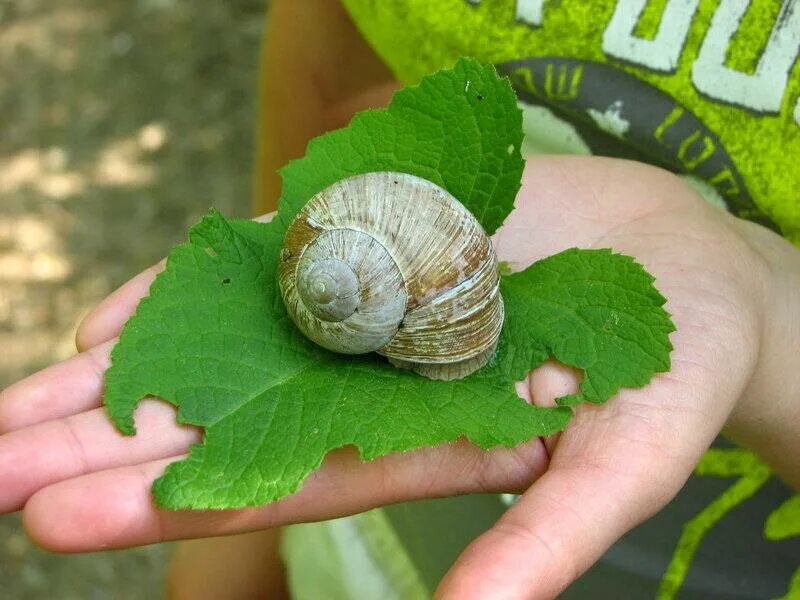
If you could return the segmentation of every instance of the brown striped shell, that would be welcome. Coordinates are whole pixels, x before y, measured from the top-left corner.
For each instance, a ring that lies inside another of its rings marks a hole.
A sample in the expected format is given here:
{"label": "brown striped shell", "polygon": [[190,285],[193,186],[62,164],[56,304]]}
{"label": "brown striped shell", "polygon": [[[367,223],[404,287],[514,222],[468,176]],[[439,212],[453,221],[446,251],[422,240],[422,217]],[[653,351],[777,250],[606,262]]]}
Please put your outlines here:
{"label": "brown striped shell", "polygon": [[324,348],[343,353],[356,354],[374,351],[389,358],[392,363],[435,379],[457,379],[476,371],[490,359],[496,347],[504,316],[496,256],[489,238],[472,214],[447,191],[424,179],[403,173],[381,172],[360,175],[341,180],[315,195],[303,208],[287,230],[279,266],[280,287],[289,315],[304,334]]}

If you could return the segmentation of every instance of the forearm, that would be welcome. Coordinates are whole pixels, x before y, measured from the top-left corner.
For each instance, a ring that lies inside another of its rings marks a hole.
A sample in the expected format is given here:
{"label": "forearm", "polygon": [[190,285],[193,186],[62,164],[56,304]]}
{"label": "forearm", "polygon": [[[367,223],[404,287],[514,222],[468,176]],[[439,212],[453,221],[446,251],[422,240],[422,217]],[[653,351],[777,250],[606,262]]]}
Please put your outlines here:
{"label": "forearm", "polygon": [[729,422],[728,433],[733,439],[758,453],[783,479],[800,490],[800,250],[777,236],[755,225],[742,223],[742,229],[755,251],[761,255],[766,266],[763,291],[765,301],[763,318],[764,328],[757,367],[750,383]]}
{"label": "forearm", "polygon": [[275,600],[288,598],[284,567],[279,555],[280,529],[271,529],[262,531],[232,536],[184,541],[177,544],[166,574],[166,597],[170,600],[213,600],[219,598],[231,600],[265,597]]}
{"label": "forearm", "polygon": [[369,47],[354,26],[342,6],[334,0],[274,0],[269,15],[261,59],[258,143],[257,150],[255,189],[255,214],[262,214],[276,209],[282,183],[276,171],[290,160],[302,156],[309,140],[327,131],[344,126],[356,111],[386,104],[397,86],[390,72]]}

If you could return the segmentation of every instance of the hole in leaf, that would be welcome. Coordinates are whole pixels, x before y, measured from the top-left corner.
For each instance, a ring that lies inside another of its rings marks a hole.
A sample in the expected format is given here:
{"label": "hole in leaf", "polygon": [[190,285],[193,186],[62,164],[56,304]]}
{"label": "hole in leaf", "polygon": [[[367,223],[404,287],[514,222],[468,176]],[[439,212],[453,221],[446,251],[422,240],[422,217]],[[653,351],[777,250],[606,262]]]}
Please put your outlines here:
{"label": "hole in leaf", "polygon": [[513,270],[512,266],[509,262],[505,261],[498,261],[498,271],[501,276],[507,276],[513,274]]}
{"label": "hole in leaf", "polygon": [[523,398],[539,406],[555,406],[558,398],[578,393],[583,376],[582,370],[569,366],[551,358],[533,370],[527,379],[518,384],[517,390],[520,394],[520,387],[527,387],[527,393],[528,397],[522,396]]}

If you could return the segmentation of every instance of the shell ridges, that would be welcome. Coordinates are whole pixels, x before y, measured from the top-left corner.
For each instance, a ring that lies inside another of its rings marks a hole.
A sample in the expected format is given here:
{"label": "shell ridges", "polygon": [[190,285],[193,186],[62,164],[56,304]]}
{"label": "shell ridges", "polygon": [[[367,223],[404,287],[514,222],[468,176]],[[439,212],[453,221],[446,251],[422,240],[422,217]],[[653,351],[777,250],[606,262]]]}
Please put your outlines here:
{"label": "shell ridges", "polygon": [[[468,210],[445,190],[417,176],[383,171],[343,179],[315,195],[300,212],[287,231],[279,268],[280,285],[288,312],[303,333],[322,346],[338,352],[357,353],[376,351],[403,366],[437,378],[459,378],[482,366],[494,351],[503,321],[503,306],[499,291],[497,260],[488,236]],[[358,282],[358,293],[352,293],[350,284]],[[309,279],[308,272],[316,273],[316,278]],[[451,365],[438,370],[436,364]]]}

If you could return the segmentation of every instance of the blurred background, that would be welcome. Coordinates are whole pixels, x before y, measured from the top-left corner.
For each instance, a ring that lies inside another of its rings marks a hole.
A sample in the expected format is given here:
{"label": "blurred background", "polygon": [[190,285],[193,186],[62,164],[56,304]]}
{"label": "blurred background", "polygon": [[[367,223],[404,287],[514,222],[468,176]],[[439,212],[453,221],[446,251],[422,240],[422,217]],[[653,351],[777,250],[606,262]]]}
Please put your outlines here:
{"label": "blurred background", "polygon": [[[254,137],[258,54],[267,0],[232,0],[202,3],[180,0],[0,0],[0,349],[0,389],[49,364],[74,354],[74,331],[81,317],[111,290],[164,255],[171,246],[185,239],[186,231],[212,204],[230,216],[249,216]],[[39,550],[24,536],[17,514],[0,518],[0,600],[52,599],[157,598],[161,592],[161,573],[169,554],[169,545],[79,556],[58,556]]]}

